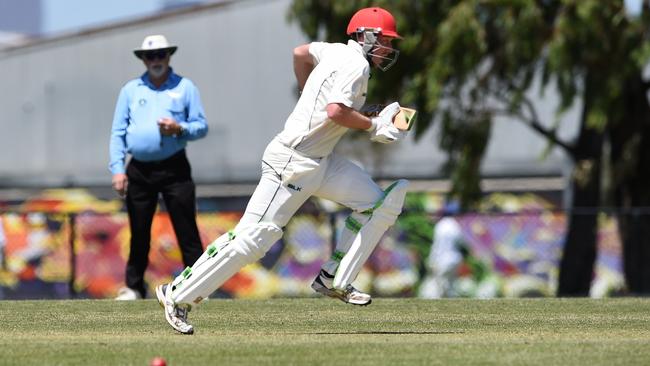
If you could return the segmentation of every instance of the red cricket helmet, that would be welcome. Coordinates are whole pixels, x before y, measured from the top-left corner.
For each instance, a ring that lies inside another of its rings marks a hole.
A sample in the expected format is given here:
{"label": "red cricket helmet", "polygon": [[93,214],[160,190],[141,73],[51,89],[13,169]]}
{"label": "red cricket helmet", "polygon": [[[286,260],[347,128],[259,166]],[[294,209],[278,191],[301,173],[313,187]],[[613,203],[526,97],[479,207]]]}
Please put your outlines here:
{"label": "red cricket helmet", "polygon": [[395,19],[391,13],[383,8],[375,7],[360,9],[351,18],[347,28],[347,34],[350,35],[362,31],[372,29],[376,30],[380,34],[384,36],[392,37],[401,39],[402,38],[397,32]]}

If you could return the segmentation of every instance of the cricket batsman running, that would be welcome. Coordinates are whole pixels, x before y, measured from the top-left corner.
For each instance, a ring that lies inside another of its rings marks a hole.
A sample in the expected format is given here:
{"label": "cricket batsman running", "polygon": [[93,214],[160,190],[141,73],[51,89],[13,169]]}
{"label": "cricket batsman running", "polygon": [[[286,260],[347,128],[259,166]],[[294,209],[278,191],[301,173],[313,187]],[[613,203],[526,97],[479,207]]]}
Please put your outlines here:
{"label": "cricket batsman running", "polygon": [[179,333],[192,334],[194,329],[188,322],[188,312],[217,289],[244,266],[260,259],[283,234],[283,228],[301,205],[311,196],[332,200],[352,209],[340,239],[330,260],[325,263],[311,286],[316,292],[356,305],[371,304],[371,296],[358,290],[351,285],[381,237],[401,213],[408,181],[399,179],[383,191],[364,170],[332,151],[340,139],[349,129],[366,130],[373,142],[391,143],[402,139],[407,133],[393,126],[393,118],[401,108],[396,102],[387,106],[375,117],[367,117],[359,112],[365,102],[371,64],[385,71],[395,63],[399,52],[392,47],[392,41],[399,37],[394,18],[386,9],[373,7],[359,10],[350,20],[346,33],[351,37],[347,44],[316,42],[299,46],[293,52],[294,69],[301,95],[283,130],[268,145],[263,155],[261,179],[249,202],[241,220],[232,231],[216,239],[193,265],[168,284],[157,286],[156,291],[158,300],[164,308],[165,319]]}

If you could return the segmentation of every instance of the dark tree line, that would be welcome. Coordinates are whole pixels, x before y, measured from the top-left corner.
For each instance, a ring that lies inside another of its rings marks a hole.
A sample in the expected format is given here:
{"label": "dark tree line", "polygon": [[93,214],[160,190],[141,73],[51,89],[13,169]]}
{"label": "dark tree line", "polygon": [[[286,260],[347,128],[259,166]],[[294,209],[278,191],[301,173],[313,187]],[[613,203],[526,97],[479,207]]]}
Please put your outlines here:
{"label": "dark tree line", "polygon": [[[471,208],[480,196],[480,165],[495,117],[510,116],[546,138],[549,144],[563,149],[574,163],[570,184],[573,192],[564,253],[560,268],[559,296],[588,296],[596,254],[598,216],[594,213],[606,211],[617,216],[624,249],[625,274],[629,292],[636,294],[650,294],[650,108],[647,95],[650,83],[643,74],[650,57],[650,11],[646,1],[642,14],[635,18],[628,16],[622,0],[486,0],[350,1],[294,0],[289,15],[310,38],[332,41],[346,41],[345,29],[350,16],[361,7],[380,6],[390,10],[396,17],[400,33],[406,37],[399,42],[400,60],[389,73],[378,73],[369,93],[379,100],[399,99],[402,103],[415,106],[421,112],[415,133],[419,136],[434,123],[440,123],[442,131],[439,144],[448,154],[447,173],[453,184],[451,195],[461,200],[465,208]],[[575,139],[566,142],[558,136],[559,116],[575,105],[580,107],[579,132]],[[555,120],[540,120],[535,101],[543,92],[559,94]]]}

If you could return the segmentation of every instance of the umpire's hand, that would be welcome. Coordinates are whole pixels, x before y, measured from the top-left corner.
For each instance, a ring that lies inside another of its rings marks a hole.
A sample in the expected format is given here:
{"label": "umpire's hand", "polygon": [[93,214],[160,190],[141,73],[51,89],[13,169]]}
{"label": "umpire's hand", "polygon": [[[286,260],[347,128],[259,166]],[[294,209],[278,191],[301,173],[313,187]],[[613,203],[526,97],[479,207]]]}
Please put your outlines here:
{"label": "umpire's hand", "polygon": [[160,133],[165,136],[171,136],[180,135],[181,131],[181,126],[173,118],[165,117],[158,120],[157,122],[159,126]]}
{"label": "umpire's hand", "polygon": [[125,197],[127,189],[128,183],[128,179],[126,175],[127,174],[119,173],[118,174],[114,174],[112,177],[112,185],[113,189],[117,192],[120,197]]}

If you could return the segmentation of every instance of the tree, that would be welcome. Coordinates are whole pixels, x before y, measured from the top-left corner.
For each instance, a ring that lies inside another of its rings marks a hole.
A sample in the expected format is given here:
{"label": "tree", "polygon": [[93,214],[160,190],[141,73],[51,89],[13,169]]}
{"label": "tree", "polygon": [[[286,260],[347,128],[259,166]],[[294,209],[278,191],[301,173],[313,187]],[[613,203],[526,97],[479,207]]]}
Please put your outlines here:
{"label": "tree", "polygon": [[[361,7],[379,6],[389,9],[396,17],[399,32],[406,37],[399,42],[400,60],[390,72],[373,74],[379,81],[372,84],[369,94],[383,100],[399,99],[403,104],[414,105],[421,112],[415,133],[418,137],[435,122],[441,124],[440,146],[449,154],[446,171],[452,182],[452,195],[460,199],[465,208],[471,208],[480,196],[480,165],[495,117],[511,116],[546,138],[551,146],[560,147],[573,161],[575,166],[570,183],[573,193],[564,252],[560,267],[559,296],[583,296],[588,294],[596,256],[597,210],[615,206],[624,248],[625,273],[629,290],[634,293],[650,294],[650,216],[642,209],[650,206],[650,169],[650,149],[644,149],[650,136],[650,108],[646,94],[650,83],[643,78],[643,70],[650,57],[650,11],[646,2],[641,17],[632,19],[626,15],[623,0],[492,0],[344,1],[293,0],[289,15],[310,38],[341,42],[347,39],[344,31],[352,14]],[[578,137],[571,141],[564,141],[556,134],[561,115],[574,105],[581,105]],[[534,100],[543,92],[557,92],[561,98],[554,121],[541,121]]]}

